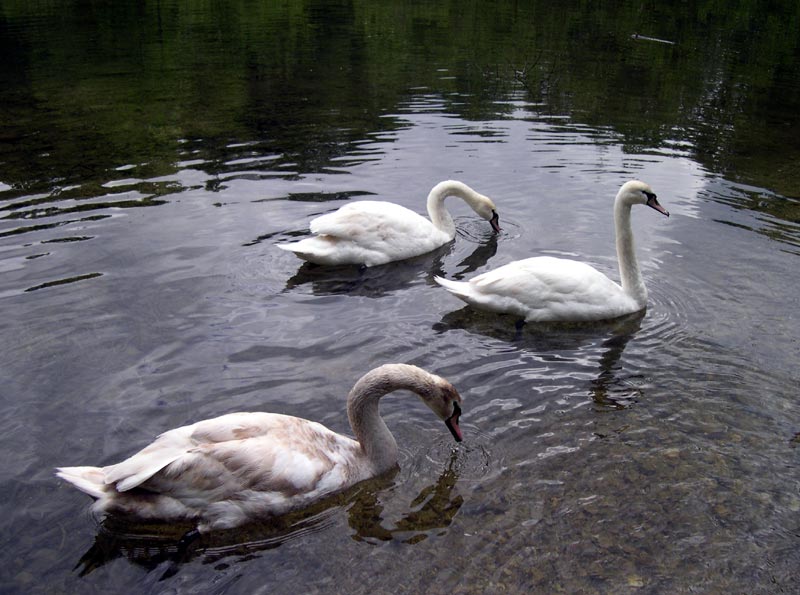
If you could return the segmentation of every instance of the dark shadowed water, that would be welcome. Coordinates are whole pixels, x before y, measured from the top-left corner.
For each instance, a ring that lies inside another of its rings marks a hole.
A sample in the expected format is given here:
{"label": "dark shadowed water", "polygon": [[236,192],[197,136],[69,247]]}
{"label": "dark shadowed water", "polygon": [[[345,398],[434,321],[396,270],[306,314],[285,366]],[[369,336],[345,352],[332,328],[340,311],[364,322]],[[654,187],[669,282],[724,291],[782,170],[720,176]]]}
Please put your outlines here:
{"label": "dark shadowed water", "polygon": [[[0,9],[0,371],[1,498],[0,583],[6,593],[800,593],[800,442],[798,282],[800,278],[800,9],[794,2],[744,2],[721,10],[717,3],[540,3],[234,2],[221,4],[165,1],[136,3],[6,2]],[[177,554],[176,532],[92,518],[89,498],[52,476],[56,465],[111,464],[131,454],[166,429],[237,410],[263,410],[299,415],[348,434],[345,395],[361,374],[385,362],[413,363],[451,379],[465,398],[460,446],[424,406],[404,393],[385,398],[381,409],[401,448],[400,470],[299,513],[202,538],[185,556]],[[634,208],[633,227],[651,302],[643,315],[594,325],[516,325],[512,318],[474,312],[433,283],[434,274],[463,279],[514,260],[544,253],[587,260],[616,280],[611,204],[619,185],[633,177],[650,182],[671,216]],[[311,268],[273,244],[307,235],[309,219],[361,198],[386,199],[422,213],[429,188],[445,178],[457,178],[495,199],[504,231],[497,237],[458,200],[449,201],[459,230],[455,242],[429,255],[368,270]]]}

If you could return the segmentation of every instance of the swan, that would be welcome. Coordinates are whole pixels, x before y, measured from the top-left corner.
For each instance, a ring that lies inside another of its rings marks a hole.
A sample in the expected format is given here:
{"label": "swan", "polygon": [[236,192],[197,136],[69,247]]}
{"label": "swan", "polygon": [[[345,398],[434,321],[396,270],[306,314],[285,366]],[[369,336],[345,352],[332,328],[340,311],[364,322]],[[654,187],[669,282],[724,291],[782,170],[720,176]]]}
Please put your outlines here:
{"label": "swan", "polygon": [[281,514],[385,472],[397,466],[398,446],[379,413],[379,399],[386,394],[404,389],[414,392],[443,420],[457,442],[463,440],[459,424],[462,399],[455,387],[444,379],[415,366],[403,364],[385,364],[368,372],[356,382],[347,399],[347,413],[356,440],[332,431],[316,422],[292,416],[262,412],[244,412],[232,413],[167,431],[142,450],[120,463],[104,467],[60,467],[55,474],[96,499],[94,512],[123,515],[140,520],[191,521],[199,532],[235,527],[260,516]]}
{"label": "swan", "polygon": [[661,206],[650,186],[641,181],[633,180],[622,185],[615,198],[614,215],[617,254],[621,280],[621,286],[589,265],[579,261],[544,256],[515,261],[480,275],[464,283],[435,277],[439,284],[459,298],[478,309],[520,315],[527,321],[591,321],[611,319],[643,310],[646,306],[647,292],[636,258],[630,220],[631,206],[637,204],[644,204],[667,216],[669,212]]}
{"label": "swan", "polygon": [[427,208],[430,220],[402,206],[390,202],[378,201],[360,201],[348,204],[335,211],[313,219],[310,224],[311,232],[318,235],[295,242],[275,245],[280,248],[294,253],[300,258],[320,265],[340,265],[355,264],[369,267],[409,258],[429,252],[453,240],[456,232],[455,223],[443,203],[448,196],[456,196],[462,199],[480,216],[489,222],[496,233],[500,231],[498,214],[492,200],[459,181],[449,180],[436,184],[427,197]]}

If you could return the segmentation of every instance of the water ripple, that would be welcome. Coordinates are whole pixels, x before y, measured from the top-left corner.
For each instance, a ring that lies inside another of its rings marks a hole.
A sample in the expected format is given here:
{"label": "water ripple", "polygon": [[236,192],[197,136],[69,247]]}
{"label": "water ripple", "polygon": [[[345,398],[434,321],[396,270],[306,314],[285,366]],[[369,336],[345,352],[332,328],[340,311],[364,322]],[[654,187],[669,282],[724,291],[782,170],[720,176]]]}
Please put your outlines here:
{"label": "water ripple", "polygon": [[493,451],[495,447],[493,437],[489,434],[481,431],[476,425],[462,423],[461,427],[464,434],[464,442],[455,444],[450,437],[443,434],[437,438],[425,454],[427,461],[437,467],[446,465],[456,476],[458,480],[467,481],[480,481],[488,479],[499,473],[503,466],[502,458],[497,457]]}
{"label": "water ripple", "polygon": [[457,227],[457,238],[471,243],[482,244],[486,244],[492,240],[498,242],[503,242],[512,241],[518,238],[522,235],[522,228],[517,222],[504,218],[500,219],[501,231],[499,234],[492,231],[488,223],[472,215],[468,216],[461,216],[453,217]]}

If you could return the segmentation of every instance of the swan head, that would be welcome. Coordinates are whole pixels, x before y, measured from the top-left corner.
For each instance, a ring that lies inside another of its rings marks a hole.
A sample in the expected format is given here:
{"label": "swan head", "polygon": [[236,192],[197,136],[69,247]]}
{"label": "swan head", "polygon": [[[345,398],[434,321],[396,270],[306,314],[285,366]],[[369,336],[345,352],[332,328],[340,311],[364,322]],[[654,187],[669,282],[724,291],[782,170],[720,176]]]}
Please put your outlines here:
{"label": "swan head", "polygon": [[469,202],[475,212],[481,217],[489,222],[494,232],[498,234],[501,230],[499,223],[499,217],[494,202],[488,197],[478,193],[474,193],[477,195],[474,202]]}
{"label": "swan head", "polygon": [[616,199],[627,205],[639,204],[643,204],[648,206],[668,217],[669,217],[669,212],[661,206],[657,199],[657,196],[649,185],[639,180],[634,180],[626,182],[621,188]]}
{"label": "swan head", "polygon": [[476,192],[473,200],[468,202],[475,212],[481,217],[489,222],[492,228],[493,232],[498,233],[502,230],[499,225],[499,217],[494,202],[488,197]]}
{"label": "swan head", "polygon": [[455,387],[448,381],[431,373],[431,377],[432,382],[429,389],[420,395],[432,411],[441,419],[442,419],[453,437],[458,442],[462,442],[463,436],[459,424],[461,409],[462,398]]}
{"label": "swan head", "polygon": [[368,372],[358,380],[348,396],[348,414],[353,430],[361,443],[361,435],[367,430],[364,424],[365,408],[374,407],[373,414],[378,414],[377,403],[382,396],[397,390],[408,390],[417,395],[445,424],[456,441],[460,442],[463,438],[459,423],[462,399],[456,388],[447,380],[414,365],[399,363],[382,365]]}
{"label": "swan head", "polygon": [[[437,184],[431,191],[428,198],[429,210],[431,212],[431,205],[438,203],[447,196],[453,195],[461,198],[483,219],[490,222],[492,228],[495,233],[499,233],[501,229],[499,225],[499,216],[494,202],[488,197],[476,191],[466,184],[456,180],[447,180]],[[435,217],[431,214],[432,219]]]}
{"label": "swan head", "polygon": [[499,216],[495,210],[492,210],[492,217],[489,221],[491,225],[494,232],[498,234],[501,230],[499,224]]}
{"label": "swan head", "polygon": [[448,412],[452,411],[449,416],[444,419],[446,426],[455,440],[460,443],[463,439],[463,436],[459,425],[459,421],[461,413],[460,402],[460,396],[458,401],[452,400],[450,404],[451,406]]}

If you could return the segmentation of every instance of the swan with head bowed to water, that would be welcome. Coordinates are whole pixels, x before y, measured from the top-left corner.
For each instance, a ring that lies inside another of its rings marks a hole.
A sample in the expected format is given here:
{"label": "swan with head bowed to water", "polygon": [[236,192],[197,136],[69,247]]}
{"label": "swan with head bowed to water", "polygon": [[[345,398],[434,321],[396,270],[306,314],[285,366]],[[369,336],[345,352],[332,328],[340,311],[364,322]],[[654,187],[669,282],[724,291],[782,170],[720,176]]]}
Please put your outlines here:
{"label": "swan with head bowed to water", "polygon": [[430,192],[427,199],[427,208],[430,220],[402,206],[390,202],[378,201],[360,201],[348,204],[331,213],[320,216],[311,221],[310,230],[317,235],[295,242],[276,245],[280,248],[295,253],[299,258],[321,265],[354,265],[374,266],[422,255],[455,239],[456,227],[444,204],[446,197],[455,196],[462,199],[481,217],[489,222],[496,233],[500,231],[498,214],[492,200],[459,181],[449,180],[438,183]]}
{"label": "swan with head bowed to water", "polygon": [[667,216],[668,212],[659,203],[651,187],[643,182],[634,180],[625,183],[618,192],[614,204],[614,215],[617,254],[621,280],[621,286],[589,265],[579,261],[550,257],[535,257],[513,262],[478,276],[466,282],[451,281],[436,276],[435,280],[447,290],[477,309],[518,315],[529,321],[591,321],[611,319],[643,310],[647,302],[647,292],[636,258],[630,218],[632,205],[646,205]]}
{"label": "swan with head bowed to water", "polygon": [[462,399],[454,386],[444,379],[415,366],[403,364],[386,364],[372,370],[359,379],[348,396],[347,411],[355,440],[334,432],[319,423],[287,415],[259,412],[232,413],[165,432],[147,447],[120,463],[104,467],[61,467],[56,474],[96,499],[94,511],[145,520],[194,522],[200,532],[234,527],[259,517],[281,514],[304,506],[326,495],[343,490],[361,481],[387,472],[398,465],[398,446],[379,413],[379,400],[384,395],[397,390],[413,391],[446,425],[457,441],[463,440],[459,423]]}

